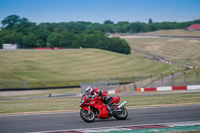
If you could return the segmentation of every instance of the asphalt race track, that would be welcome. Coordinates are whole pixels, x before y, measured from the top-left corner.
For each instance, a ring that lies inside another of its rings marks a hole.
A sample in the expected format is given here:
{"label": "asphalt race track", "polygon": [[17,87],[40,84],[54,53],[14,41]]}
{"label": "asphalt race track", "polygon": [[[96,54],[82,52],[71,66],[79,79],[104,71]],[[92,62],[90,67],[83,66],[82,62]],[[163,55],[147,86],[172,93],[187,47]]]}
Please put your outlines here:
{"label": "asphalt race track", "polygon": [[42,114],[27,115],[7,116],[1,116],[0,119],[0,133],[16,133],[31,132],[54,131],[58,130],[81,129],[85,128],[108,127],[118,126],[135,125],[150,124],[161,123],[178,122],[199,121],[200,119],[200,105],[189,105],[185,106],[165,107],[140,108],[138,108],[128,109],[129,115],[127,119],[127,120],[120,121],[113,118],[112,119],[102,120],[97,120],[96,118],[96,121],[92,123],[87,123],[82,120],[79,115],[79,112],[64,113]]}

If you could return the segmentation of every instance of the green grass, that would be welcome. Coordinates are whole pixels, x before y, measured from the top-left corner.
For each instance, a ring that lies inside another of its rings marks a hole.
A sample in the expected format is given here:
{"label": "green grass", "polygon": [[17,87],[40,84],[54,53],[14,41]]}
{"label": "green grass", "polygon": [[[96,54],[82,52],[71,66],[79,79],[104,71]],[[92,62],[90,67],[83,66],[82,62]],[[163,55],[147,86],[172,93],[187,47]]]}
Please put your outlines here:
{"label": "green grass", "polygon": [[140,56],[134,55],[135,54],[127,55],[121,54],[102,50],[94,49],[78,49],[74,50],[30,50],[8,51],[0,51],[0,81],[27,81],[28,87],[40,87],[59,86],[63,86],[78,85],[82,82],[92,81],[100,79],[111,78],[121,78],[121,79],[134,76],[144,75],[155,74],[172,71],[173,70],[182,70],[183,68],[172,65],[165,64],[155,61],[151,61]]}
{"label": "green grass", "polygon": [[130,97],[122,97],[122,101],[125,100],[128,102],[128,106],[132,107],[136,106],[140,106],[155,105],[160,105],[177,104],[182,104],[193,103],[200,102],[200,97],[199,99],[200,93],[193,93],[189,94],[189,93],[187,94],[176,94],[162,95],[146,96]]}
{"label": "green grass", "polygon": [[66,110],[74,110],[79,108],[79,100],[81,99],[75,98],[68,99],[58,98],[48,98],[46,99],[33,99],[21,100],[11,101],[13,100],[0,101],[1,106],[0,110],[0,114],[7,113],[11,113],[28,112],[32,112],[45,111],[49,111]]}
{"label": "green grass", "polygon": [[[5,93],[8,95],[1,95],[1,94],[5,92],[2,91],[1,93],[0,91],[0,99],[14,99],[23,98],[38,97],[42,96],[44,97],[48,97],[50,93],[52,97],[53,96],[67,94],[74,94],[81,93],[81,88],[63,88],[61,89],[48,89],[38,90],[28,91],[30,90],[24,91],[9,91]],[[25,91],[25,95],[24,93]]]}
{"label": "green grass", "polygon": [[[62,110],[63,111],[76,110],[78,111],[80,109],[79,104],[80,97],[73,97],[69,98],[54,98],[36,99],[16,100],[0,100],[0,106],[1,104],[0,113],[1,115],[5,114],[33,112],[50,111],[58,111]],[[121,97],[121,102],[125,100],[129,103],[125,106],[128,107],[149,106],[177,104],[184,104],[199,103],[200,101],[199,96],[200,98],[200,93],[193,93],[189,94],[175,94],[163,95],[145,96],[125,97]]]}
{"label": "green grass", "polygon": [[161,36],[159,35],[166,36],[195,36],[199,37],[200,35],[200,31],[196,30],[197,31],[187,31],[180,29],[178,30],[161,30],[150,32],[144,33],[140,33],[137,35],[152,35]]}
{"label": "green grass", "polygon": [[[136,49],[144,51],[153,53],[159,55],[164,56],[166,60],[172,61],[181,64],[192,65],[196,66],[200,66],[200,51],[199,53],[200,47],[200,42],[199,40],[185,39],[179,39],[171,38],[173,39],[167,38],[126,38],[125,40],[128,42],[131,47]],[[142,55],[145,56],[147,55]]]}

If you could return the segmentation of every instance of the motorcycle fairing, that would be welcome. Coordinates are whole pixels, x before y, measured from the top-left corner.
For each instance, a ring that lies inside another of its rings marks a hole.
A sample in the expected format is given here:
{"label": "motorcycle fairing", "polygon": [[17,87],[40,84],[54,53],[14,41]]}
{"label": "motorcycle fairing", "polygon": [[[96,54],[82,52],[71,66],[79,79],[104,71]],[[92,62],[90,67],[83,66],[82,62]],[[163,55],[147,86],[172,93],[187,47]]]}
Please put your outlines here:
{"label": "motorcycle fairing", "polygon": [[107,118],[108,116],[108,110],[105,108],[108,108],[104,105],[96,105],[94,106],[97,110],[98,108],[99,114],[98,118]]}
{"label": "motorcycle fairing", "polygon": [[83,107],[81,108],[86,110],[89,111],[89,108],[87,107]]}
{"label": "motorcycle fairing", "polygon": [[119,103],[120,101],[120,97],[118,96],[119,97],[114,97],[110,98],[113,100],[109,103]]}

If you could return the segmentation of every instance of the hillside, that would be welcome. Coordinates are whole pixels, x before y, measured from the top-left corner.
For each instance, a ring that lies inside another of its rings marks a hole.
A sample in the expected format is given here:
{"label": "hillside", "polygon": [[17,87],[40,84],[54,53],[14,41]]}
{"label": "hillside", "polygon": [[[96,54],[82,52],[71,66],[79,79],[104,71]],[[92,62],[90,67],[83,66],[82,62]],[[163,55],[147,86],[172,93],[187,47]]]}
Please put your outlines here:
{"label": "hillside", "polygon": [[164,56],[165,59],[171,61],[184,64],[191,65],[200,66],[200,51],[199,53],[200,47],[200,41],[196,40],[187,39],[179,39],[173,38],[175,39],[163,38],[126,38],[125,40],[130,44],[132,48],[144,51],[147,53],[152,53],[152,54]]}
{"label": "hillside", "polygon": [[151,61],[142,57],[133,55],[126,55],[107,51],[95,49],[69,49],[67,50],[28,50],[6,51],[1,51],[0,58],[0,81],[8,81],[25,80],[32,83],[37,84],[46,84],[47,86],[64,85],[79,85],[80,82],[90,81],[99,79],[112,78],[131,78],[132,76],[136,76],[154,74],[168,72],[179,69],[180,70],[184,68],[173,65],[164,64],[156,61]]}
{"label": "hillside", "polygon": [[200,37],[200,31],[189,31],[178,29],[180,30],[161,30],[150,32],[135,34],[138,35],[142,35],[147,36],[145,35],[150,35],[153,36],[151,35],[160,36],[193,36]]}
{"label": "hillside", "polygon": [[[132,50],[135,49],[148,53],[150,53],[156,55],[162,56],[167,60],[172,61],[176,63],[189,65],[200,66],[200,51],[199,53],[200,47],[200,39],[196,38],[192,38],[188,37],[189,38],[184,38],[183,36],[193,36],[200,37],[200,31],[195,31],[175,30],[159,30],[161,31],[150,32],[138,34],[136,35],[142,35],[142,37],[134,36],[131,37],[121,36],[121,38],[124,38],[129,44],[132,48]],[[180,39],[180,37],[176,38],[177,37],[171,38],[153,38],[154,35],[159,36],[182,36]],[[148,55],[139,53],[134,51],[131,52],[135,54],[139,54],[142,56],[147,56],[148,58]]]}

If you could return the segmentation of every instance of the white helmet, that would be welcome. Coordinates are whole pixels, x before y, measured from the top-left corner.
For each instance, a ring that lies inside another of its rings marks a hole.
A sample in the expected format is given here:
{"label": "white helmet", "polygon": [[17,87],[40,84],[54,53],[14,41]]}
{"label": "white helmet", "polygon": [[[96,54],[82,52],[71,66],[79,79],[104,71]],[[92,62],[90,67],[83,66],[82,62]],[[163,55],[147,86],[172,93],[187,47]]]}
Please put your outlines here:
{"label": "white helmet", "polygon": [[88,86],[85,90],[86,93],[88,94],[92,92],[93,90],[94,89],[90,86]]}

